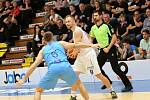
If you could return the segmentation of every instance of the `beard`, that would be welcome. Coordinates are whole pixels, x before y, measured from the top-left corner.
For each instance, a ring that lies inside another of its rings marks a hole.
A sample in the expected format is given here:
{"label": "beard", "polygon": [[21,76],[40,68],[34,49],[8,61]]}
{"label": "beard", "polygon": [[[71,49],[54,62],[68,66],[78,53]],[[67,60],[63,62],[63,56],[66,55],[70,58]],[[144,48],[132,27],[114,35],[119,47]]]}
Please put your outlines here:
{"label": "beard", "polygon": [[94,19],[94,23],[98,23],[96,22],[100,21],[95,18]]}

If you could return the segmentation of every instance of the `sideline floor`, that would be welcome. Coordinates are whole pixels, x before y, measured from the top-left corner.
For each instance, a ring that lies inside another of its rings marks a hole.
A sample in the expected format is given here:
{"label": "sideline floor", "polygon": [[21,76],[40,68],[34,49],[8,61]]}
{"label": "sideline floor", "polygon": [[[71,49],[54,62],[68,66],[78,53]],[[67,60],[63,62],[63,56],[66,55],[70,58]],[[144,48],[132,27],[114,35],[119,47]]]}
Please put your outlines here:
{"label": "sideline floor", "polygon": [[[150,92],[131,92],[127,93],[117,93],[118,95],[118,99],[114,99],[117,100],[150,100]],[[53,95],[42,95],[42,100],[69,100],[69,97],[71,97],[67,94],[57,94],[59,95],[55,94],[51,94]],[[90,100],[112,100],[110,94],[106,93],[97,93],[93,94],[90,94]],[[29,96],[0,96],[0,100],[33,100],[33,97],[35,96],[31,95]],[[81,96],[79,94],[77,100],[83,100]]]}

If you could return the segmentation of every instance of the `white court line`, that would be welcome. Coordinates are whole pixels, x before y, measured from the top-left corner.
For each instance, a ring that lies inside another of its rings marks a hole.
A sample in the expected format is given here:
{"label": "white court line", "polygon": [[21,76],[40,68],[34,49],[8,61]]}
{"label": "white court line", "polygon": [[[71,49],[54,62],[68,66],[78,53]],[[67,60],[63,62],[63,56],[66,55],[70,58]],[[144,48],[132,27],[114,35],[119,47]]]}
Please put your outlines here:
{"label": "white court line", "polygon": [[[16,93],[34,93],[35,92],[35,88],[31,89],[12,89],[0,90],[0,94],[6,94],[11,93],[9,94],[13,93],[11,94]],[[72,87],[66,87],[60,88],[62,87],[57,87],[57,88],[46,90],[45,89],[44,93],[52,92],[56,92],[69,89]]]}

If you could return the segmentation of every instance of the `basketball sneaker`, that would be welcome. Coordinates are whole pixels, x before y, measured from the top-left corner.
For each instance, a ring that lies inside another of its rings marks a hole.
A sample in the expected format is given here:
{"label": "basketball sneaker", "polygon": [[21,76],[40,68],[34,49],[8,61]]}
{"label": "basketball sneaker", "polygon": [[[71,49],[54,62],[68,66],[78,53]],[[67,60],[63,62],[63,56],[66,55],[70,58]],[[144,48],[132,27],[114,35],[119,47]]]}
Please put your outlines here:
{"label": "basketball sneaker", "polygon": [[76,99],[77,96],[73,97],[72,95],[70,98],[70,100],[77,100],[77,97]]}
{"label": "basketball sneaker", "polygon": [[117,95],[115,91],[111,91],[110,93],[112,97],[112,99],[116,99],[117,97]]}

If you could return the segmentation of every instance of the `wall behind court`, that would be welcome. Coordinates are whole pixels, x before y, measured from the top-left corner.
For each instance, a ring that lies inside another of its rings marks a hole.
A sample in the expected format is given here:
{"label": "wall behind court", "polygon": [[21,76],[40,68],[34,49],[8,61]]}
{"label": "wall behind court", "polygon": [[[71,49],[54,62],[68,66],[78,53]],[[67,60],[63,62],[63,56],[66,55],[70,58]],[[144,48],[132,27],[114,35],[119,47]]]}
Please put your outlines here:
{"label": "wall behind court", "polygon": [[[127,74],[128,78],[132,80],[149,80],[150,78],[150,59],[146,59],[148,60],[141,60],[127,61],[119,62],[121,70],[126,74]],[[18,80],[22,78],[25,74],[28,69],[29,68],[24,68],[26,69],[20,69],[4,70],[0,70],[0,86],[14,86],[14,85],[17,81]],[[24,85],[37,85],[38,83],[47,71],[47,67],[38,67],[29,78]],[[107,62],[103,67],[103,68],[107,74],[110,78],[111,80],[116,81],[120,81],[119,77],[112,71],[111,67],[109,62]],[[83,82],[98,82],[99,80],[92,75],[90,74],[90,70],[88,74],[82,74],[80,77]],[[63,81],[59,80],[58,82],[60,83],[64,83]]]}

